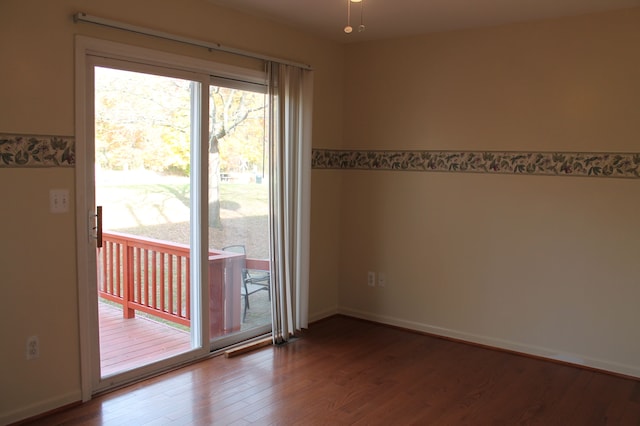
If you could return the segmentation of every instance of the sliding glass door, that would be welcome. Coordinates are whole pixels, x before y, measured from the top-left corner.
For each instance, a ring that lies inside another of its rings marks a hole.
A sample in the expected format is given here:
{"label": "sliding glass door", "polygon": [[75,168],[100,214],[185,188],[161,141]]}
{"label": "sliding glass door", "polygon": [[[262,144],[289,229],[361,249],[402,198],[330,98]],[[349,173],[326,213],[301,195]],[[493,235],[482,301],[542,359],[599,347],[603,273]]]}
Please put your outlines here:
{"label": "sliding glass door", "polygon": [[210,351],[271,330],[268,198],[268,149],[265,113],[266,72],[246,69],[94,39],[80,38],[77,44],[77,161],[79,298],[83,397],[207,355]]}
{"label": "sliding glass door", "polygon": [[115,61],[97,60],[100,65],[94,66],[94,155],[95,205],[101,210],[102,228],[102,244],[97,250],[97,277],[99,353],[99,367],[101,379],[148,366],[202,347],[200,306],[202,305],[198,270],[196,213],[199,202],[200,177],[192,173],[198,169],[200,138],[199,133],[201,83],[170,70]]}
{"label": "sliding glass door", "polygon": [[209,209],[208,214],[210,269],[210,335],[213,347],[217,348],[271,331],[271,323],[269,245],[269,227],[268,152],[265,86],[218,78],[213,78],[209,87],[209,128],[208,157]]}

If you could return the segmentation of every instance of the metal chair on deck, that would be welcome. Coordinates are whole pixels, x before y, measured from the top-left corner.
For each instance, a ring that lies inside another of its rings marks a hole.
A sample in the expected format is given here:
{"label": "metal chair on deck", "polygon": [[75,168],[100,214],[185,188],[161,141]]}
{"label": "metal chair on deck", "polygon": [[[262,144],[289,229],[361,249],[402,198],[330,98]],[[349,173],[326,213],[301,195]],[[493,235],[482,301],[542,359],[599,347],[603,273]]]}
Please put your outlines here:
{"label": "metal chair on deck", "polygon": [[245,321],[248,309],[250,309],[249,296],[260,291],[267,291],[270,301],[270,271],[265,271],[251,270],[246,267],[246,250],[244,245],[233,245],[222,248],[223,251],[227,251],[244,255],[242,259],[242,278],[241,295],[244,301],[243,322]]}

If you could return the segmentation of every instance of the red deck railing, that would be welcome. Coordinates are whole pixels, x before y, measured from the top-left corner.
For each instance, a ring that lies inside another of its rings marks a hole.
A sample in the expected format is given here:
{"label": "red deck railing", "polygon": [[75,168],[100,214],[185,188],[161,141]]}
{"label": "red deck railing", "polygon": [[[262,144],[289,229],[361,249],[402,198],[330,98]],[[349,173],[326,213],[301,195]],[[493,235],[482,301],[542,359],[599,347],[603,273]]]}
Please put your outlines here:
{"label": "red deck railing", "polygon": [[103,248],[98,251],[98,269],[99,273],[98,286],[99,296],[122,305],[125,318],[133,318],[136,310],[148,313],[173,322],[187,326],[190,326],[190,279],[189,246],[114,232],[103,232]]}
{"label": "red deck railing", "polygon": [[[136,310],[176,323],[190,327],[191,307],[189,246],[182,244],[136,236],[117,232],[103,232],[103,247],[98,250],[98,292],[100,297],[117,303],[123,306],[123,314],[125,318],[134,318]],[[248,269],[269,270],[269,260],[247,259],[241,254],[219,251],[210,251],[208,258],[209,290],[209,324],[211,336],[220,336],[240,329],[241,321],[241,295],[240,291],[243,262]]]}

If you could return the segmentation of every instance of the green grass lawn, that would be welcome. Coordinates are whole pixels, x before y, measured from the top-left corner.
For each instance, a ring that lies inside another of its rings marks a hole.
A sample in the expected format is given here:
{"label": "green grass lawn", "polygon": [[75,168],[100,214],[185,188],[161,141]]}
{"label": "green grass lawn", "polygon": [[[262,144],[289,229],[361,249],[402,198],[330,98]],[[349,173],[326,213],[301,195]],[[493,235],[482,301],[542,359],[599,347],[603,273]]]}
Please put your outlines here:
{"label": "green grass lawn", "polygon": [[[160,182],[143,184],[129,183],[99,185],[96,189],[98,204],[103,206],[103,219],[104,229],[164,240],[189,244],[189,198],[189,184],[171,179],[167,179]],[[246,246],[249,257],[268,258],[268,186],[264,184],[220,183],[221,228],[209,228],[209,247],[215,249],[234,244],[242,244]]]}

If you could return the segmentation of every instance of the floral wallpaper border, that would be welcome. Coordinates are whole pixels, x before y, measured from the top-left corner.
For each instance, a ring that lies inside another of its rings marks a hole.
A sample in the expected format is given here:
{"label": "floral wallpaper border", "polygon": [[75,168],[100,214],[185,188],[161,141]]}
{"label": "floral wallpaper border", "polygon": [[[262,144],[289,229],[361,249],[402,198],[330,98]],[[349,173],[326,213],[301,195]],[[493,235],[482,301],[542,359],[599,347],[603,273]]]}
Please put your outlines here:
{"label": "floral wallpaper border", "polygon": [[494,173],[507,174],[597,177],[632,178],[640,178],[640,153],[582,153],[560,152],[507,152],[485,151],[352,151],[315,149],[312,154],[312,168],[317,169],[393,170],[398,171]]}
{"label": "floral wallpaper border", "polygon": [[[367,170],[487,173],[534,175],[630,178],[635,179],[640,178],[640,153],[603,153],[541,152],[457,151],[359,151],[314,149],[312,153],[312,168],[317,169]],[[54,136],[7,134],[0,134],[0,167],[75,167],[75,138],[71,136]]]}
{"label": "floral wallpaper border", "polygon": [[13,134],[0,134],[0,167],[71,167],[75,166],[75,138],[68,136],[21,135]]}

